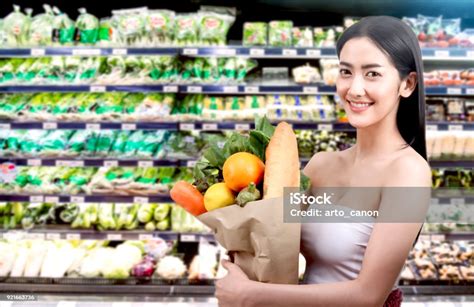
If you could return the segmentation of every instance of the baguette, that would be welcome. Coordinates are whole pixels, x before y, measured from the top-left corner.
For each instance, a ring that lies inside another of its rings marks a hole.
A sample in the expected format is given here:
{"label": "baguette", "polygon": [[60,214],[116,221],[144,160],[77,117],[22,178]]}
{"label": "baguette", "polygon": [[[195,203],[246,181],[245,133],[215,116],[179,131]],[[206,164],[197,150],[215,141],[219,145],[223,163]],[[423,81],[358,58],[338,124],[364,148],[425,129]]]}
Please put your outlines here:
{"label": "baguette", "polygon": [[266,158],[264,180],[263,188],[264,192],[263,199],[282,197],[285,187],[300,187],[300,163],[298,154],[297,139],[290,125],[285,122],[281,122],[276,128],[274,133],[266,149]]}

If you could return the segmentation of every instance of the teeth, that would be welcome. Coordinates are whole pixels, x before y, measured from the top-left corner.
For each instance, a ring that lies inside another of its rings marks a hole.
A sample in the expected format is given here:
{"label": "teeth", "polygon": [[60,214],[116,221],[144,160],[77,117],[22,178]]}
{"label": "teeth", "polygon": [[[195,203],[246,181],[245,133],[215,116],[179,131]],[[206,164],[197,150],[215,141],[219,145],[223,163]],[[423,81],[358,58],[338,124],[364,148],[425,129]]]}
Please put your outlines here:
{"label": "teeth", "polygon": [[352,105],[360,108],[367,107],[370,105],[367,103],[357,103],[351,102]]}

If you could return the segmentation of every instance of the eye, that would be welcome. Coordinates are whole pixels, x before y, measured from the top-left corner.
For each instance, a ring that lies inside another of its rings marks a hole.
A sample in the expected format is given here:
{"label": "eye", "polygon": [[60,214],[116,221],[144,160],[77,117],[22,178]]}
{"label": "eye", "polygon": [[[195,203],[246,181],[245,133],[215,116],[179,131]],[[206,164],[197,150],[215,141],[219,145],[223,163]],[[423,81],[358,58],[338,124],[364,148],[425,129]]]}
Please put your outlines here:
{"label": "eye", "polygon": [[371,71],[367,73],[366,76],[370,78],[375,78],[381,76],[381,74],[377,72],[373,71]]}
{"label": "eye", "polygon": [[348,76],[352,73],[347,69],[342,68],[342,69],[339,70],[340,75],[343,76]]}

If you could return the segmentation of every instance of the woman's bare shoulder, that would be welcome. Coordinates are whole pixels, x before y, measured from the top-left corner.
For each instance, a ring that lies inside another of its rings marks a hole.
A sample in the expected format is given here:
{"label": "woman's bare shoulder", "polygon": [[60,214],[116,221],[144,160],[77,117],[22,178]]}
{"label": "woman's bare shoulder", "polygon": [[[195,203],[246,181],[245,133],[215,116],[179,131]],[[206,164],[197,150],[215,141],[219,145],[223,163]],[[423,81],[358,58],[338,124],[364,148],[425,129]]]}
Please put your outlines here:
{"label": "woman's bare shoulder", "polygon": [[395,184],[405,186],[431,186],[431,169],[427,161],[411,147],[406,149],[406,150],[390,163],[387,172],[391,176],[387,176],[386,184]]}
{"label": "woman's bare shoulder", "polygon": [[315,174],[316,170],[320,174],[324,174],[327,172],[333,171],[335,167],[340,166],[342,161],[343,161],[345,156],[347,155],[346,151],[342,151],[338,152],[319,152],[314,155],[306,165],[302,172],[307,176],[310,177]]}

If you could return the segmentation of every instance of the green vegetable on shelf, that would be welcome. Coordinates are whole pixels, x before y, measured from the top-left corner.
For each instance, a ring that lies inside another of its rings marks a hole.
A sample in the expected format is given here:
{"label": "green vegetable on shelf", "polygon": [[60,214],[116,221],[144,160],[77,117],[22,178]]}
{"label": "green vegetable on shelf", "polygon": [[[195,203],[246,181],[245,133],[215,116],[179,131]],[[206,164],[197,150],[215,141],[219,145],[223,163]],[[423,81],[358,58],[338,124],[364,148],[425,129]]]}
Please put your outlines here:
{"label": "green vegetable on shelf", "polygon": [[267,45],[267,39],[268,27],[267,23],[261,22],[244,22],[243,37],[243,46],[263,46]]}
{"label": "green vegetable on shelf", "polygon": [[138,211],[138,215],[137,215],[139,222],[144,223],[146,224],[152,220],[154,215],[155,209],[157,205],[152,203],[148,203],[150,204],[142,204],[139,209]]}
{"label": "green vegetable on shelf", "polygon": [[169,230],[171,225],[170,218],[168,217],[156,223],[156,229],[160,231],[164,231]]}
{"label": "green vegetable on shelf", "polygon": [[171,209],[171,205],[169,204],[157,204],[153,214],[153,217],[156,222],[159,222],[167,218],[170,213]]}
{"label": "green vegetable on shelf", "polygon": [[66,205],[66,209],[62,211],[61,210],[60,217],[61,221],[62,221],[65,223],[72,223],[73,221],[79,213],[79,206],[80,205],[71,203]]}
{"label": "green vegetable on shelf", "polygon": [[76,22],[75,26],[78,31],[74,41],[84,44],[94,44],[97,42],[98,38],[99,25],[99,21],[94,15],[88,14],[85,8],[78,9],[80,14]]}

